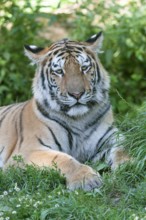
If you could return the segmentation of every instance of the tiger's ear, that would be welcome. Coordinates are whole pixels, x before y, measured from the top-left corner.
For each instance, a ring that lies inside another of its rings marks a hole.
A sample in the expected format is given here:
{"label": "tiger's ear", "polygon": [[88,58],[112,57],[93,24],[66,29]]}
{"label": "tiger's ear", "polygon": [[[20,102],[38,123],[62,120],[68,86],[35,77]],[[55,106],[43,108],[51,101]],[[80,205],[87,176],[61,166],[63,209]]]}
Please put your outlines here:
{"label": "tiger's ear", "polygon": [[88,44],[88,46],[87,47],[91,49],[93,51],[98,53],[102,52],[100,50],[102,46],[103,38],[104,38],[102,32],[100,32],[97,34],[90,37],[92,38],[90,38],[86,41]]}
{"label": "tiger's ear", "polygon": [[44,48],[35,46],[33,45],[24,45],[24,52],[27,57],[35,64],[36,64],[43,60],[45,53],[43,53]]}

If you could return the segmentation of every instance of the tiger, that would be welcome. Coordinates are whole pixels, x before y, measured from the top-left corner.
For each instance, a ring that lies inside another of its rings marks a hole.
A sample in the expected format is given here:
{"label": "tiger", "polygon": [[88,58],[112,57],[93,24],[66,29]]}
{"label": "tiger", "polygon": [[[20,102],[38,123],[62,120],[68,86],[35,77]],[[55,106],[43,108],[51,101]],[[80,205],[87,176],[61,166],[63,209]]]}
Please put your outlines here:
{"label": "tiger", "polygon": [[18,165],[13,156],[21,156],[25,164],[34,165],[41,168],[48,167],[48,169],[53,168],[54,164],[66,178],[66,185],[69,190],[81,189],[87,191],[89,191],[101,186],[103,181],[101,175],[88,164],[103,160],[114,170],[121,164],[129,159],[120,141],[123,135],[119,135],[118,129],[114,124],[113,112],[109,97],[110,79],[107,72],[99,60],[103,39],[103,32],[97,33],[84,42],[70,40],[66,38],[56,42],[46,47],[40,47],[32,45],[24,45],[25,54],[36,67],[36,71],[32,86],[32,98],[27,101],[4,106],[0,108],[0,165],[3,170],[12,165]]}

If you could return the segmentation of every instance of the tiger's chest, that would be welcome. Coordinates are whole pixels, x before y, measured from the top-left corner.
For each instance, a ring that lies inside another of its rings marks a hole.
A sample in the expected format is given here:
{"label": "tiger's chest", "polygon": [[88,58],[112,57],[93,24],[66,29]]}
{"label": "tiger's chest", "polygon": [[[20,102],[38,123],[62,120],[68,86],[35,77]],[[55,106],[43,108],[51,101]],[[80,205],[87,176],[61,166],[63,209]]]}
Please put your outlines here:
{"label": "tiger's chest", "polygon": [[94,155],[100,153],[101,148],[107,139],[111,134],[113,130],[112,126],[113,122],[112,112],[109,105],[105,105],[104,107],[99,109],[93,108],[93,110],[86,114],[84,118],[74,120],[68,117],[54,113],[50,114],[48,119],[44,118],[44,125],[43,127],[45,131],[42,136],[42,139],[40,143],[50,146],[52,150],[60,151],[68,154],[72,156],[82,163],[94,157]]}
{"label": "tiger's chest", "polygon": [[91,156],[93,155],[95,147],[95,143],[94,145],[93,142],[89,142],[89,140],[87,140],[85,135],[83,134],[79,135],[74,137],[74,142],[73,147],[70,151],[70,155],[77,159],[78,161],[83,162],[84,162],[90,159]]}
{"label": "tiger's chest", "polygon": [[102,125],[97,128],[91,128],[90,130],[86,131],[84,131],[75,136],[74,137],[74,141],[72,149],[70,151],[70,155],[76,158],[78,161],[83,162],[84,162],[91,159],[94,156],[95,152],[100,152],[100,143],[103,138],[105,131],[104,125],[103,127]]}
{"label": "tiger's chest", "polygon": [[87,129],[82,128],[77,128],[71,129],[71,127],[67,127],[62,125],[53,127],[53,129],[49,128],[49,135],[48,144],[55,150],[64,152],[72,156],[81,162],[84,162],[88,160],[93,157],[99,146],[99,143],[103,136],[108,126],[103,123],[95,125]]}

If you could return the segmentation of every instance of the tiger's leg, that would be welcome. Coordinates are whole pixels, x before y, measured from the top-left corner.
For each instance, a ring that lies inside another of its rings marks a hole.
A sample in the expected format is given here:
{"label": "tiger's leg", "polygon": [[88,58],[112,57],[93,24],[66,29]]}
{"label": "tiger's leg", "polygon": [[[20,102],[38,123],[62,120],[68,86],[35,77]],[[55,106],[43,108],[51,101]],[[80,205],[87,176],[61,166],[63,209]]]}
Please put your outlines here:
{"label": "tiger's leg", "polygon": [[92,168],[86,165],[80,163],[75,159],[69,155],[64,153],[52,150],[47,151],[43,150],[38,150],[34,151],[29,155],[25,161],[28,164],[35,164],[41,167],[46,166],[52,167],[55,163],[59,169],[60,169],[61,173],[65,175],[67,182],[67,187],[71,190],[73,190],[81,188],[85,190],[86,191],[88,191],[101,185],[101,179],[99,174],[95,172]]}
{"label": "tiger's leg", "polygon": [[[108,142],[105,148],[103,148],[99,153],[98,151],[92,159],[92,162],[95,163],[98,161],[99,161],[104,158],[105,158],[105,162],[110,166],[111,166],[111,169],[114,170],[116,169],[122,164],[129,161],[132,161],[132,159],[125,150],[123,146],[115,146],[116,145],[114,141],[113,143],[113,139],[112,142]],[[111,146],[112,144],[113,146]]]}
{"label": "tiger's leg", "polygon": [[119,165],[120,165],[130,160],[130,157],[126,153],[123,147],[114,147],[112,148],[111,148],[110,152],[107,158],[107,163],[108,161],[111,165],[111,169],[115,170],[115,169],[119,167]]}

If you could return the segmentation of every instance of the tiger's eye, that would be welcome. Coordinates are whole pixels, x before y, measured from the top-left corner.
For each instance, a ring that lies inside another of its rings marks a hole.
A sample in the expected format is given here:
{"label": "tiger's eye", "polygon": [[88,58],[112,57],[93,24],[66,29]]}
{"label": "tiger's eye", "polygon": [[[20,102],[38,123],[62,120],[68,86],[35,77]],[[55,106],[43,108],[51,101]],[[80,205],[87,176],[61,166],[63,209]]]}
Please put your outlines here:
{"label": "tiger's eye", "polygon": [[55,73],[59,74],[63,74],[63,73],[62,69],[59,69],[55,71],[57,72]]}
{"label": "tiger's eye", "polygon": [[82,71],[87,71],[89,68],[89,66],[82,66]]}
{"label": "tiger's eye", "polygon": [[89,67],[86,66],[82,66],[82,70],[85,70]]}

